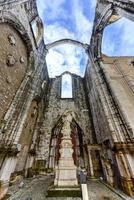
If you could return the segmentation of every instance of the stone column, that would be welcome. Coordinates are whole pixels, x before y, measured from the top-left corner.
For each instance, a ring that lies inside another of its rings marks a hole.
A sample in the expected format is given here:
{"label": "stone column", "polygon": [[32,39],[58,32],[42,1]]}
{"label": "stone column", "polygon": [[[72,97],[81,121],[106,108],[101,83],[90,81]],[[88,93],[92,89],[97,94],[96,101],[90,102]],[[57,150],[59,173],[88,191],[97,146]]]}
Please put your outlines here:
{"label": "stone column", "polygon": [[91,154],[91,149],[88,145],[88,153],[89,161],[90,171],[90,175],[91,177],[89,178],[94,178],[94,172],[92,159]]}
{"label": "stone column", "polygon": [[6,194],[8,189],[10,177],[11,173],[15,171],[14,170],[16,165],[17,158],[15,157],[9,157],[9,158],[7,157],[4,162],[0,171],[0,199],[2,199]]}
{"label": "stone column", "polygon": [[132,176],[132,174],[130,172],[130,162],[129,164],[129,168],[128,165],[128,160],[127,156],[125,152],[120,151],[115,155],[116,157],[117,162],[120,172],[120,179],[122,187],[124,192],[133,197],[134,197],[134,190],[133,192],[134,182]]}
{"label": "stone column", "polygon": [[69,114],[65,117],[64,115],[64,121],[63,126],[61,131],[63,135],[62,140],[61,138],[60,151],[60,157],[58,165],[56,168],[56,174],[55,178],[54,185],[61,186],[68,186],[68,187],[72,186],[76,186],[78,185],[77,174],[77,167],[75,166],[72,154],[73,154],[73,147],[71,135],[71,130],[70,126],[72,119],[72,118],[71,114]]}

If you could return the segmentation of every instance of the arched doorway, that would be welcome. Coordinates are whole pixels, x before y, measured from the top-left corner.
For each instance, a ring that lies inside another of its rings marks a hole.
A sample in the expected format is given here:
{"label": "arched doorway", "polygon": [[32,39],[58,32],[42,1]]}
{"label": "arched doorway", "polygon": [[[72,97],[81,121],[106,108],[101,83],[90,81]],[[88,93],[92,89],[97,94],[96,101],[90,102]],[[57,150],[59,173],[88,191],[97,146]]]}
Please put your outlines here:
{"label": "arched doorway", "polygon": [[[74,118],[73,118],[70,124],[70,128],[71,130],[70,134],[72,143],[73,154],[72,155],[74,162],[75,166],[78,167],[85,167],[84,160],[84,134],[82,130],[78,124],[75,120]],[[49,157],[49,169],[55,170],[54,169],[56,165],[57,166],[59,162],[60,157],[60,153],[61,143],[63,135],[62,130],[64,123],[66,123],[64,120],[64,115],[60,117],[60,118],[52,130],[51,140],[50,144]]]}

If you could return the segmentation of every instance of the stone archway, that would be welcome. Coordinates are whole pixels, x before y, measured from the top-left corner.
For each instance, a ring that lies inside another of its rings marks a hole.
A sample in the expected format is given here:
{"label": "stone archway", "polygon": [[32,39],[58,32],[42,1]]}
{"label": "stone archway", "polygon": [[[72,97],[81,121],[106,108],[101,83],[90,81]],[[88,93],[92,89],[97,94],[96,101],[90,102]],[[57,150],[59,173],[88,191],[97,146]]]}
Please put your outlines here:
{"label": "stone archway", "polygon": [[31,23],[32,30],[36,43],[36,44],[38,47],[43,38],[44,31],[43,24],[40,18],[38,17],[36,17]]}
{"label": "stone archway", "polygon": [[95,58],[101,58],[101,52],[102,38],[105,27],[109,24],[114,22],[122,17],[128,18],[129,20],[134,21],[134,19],[133,15],[134,9],[132,5],[130,5],[134,3],[121,1],[120,2],[119,4],[116,0],[112,3],[108,1],[110,0],[106,0],[105,3],[105,5],[102,5],[101,2],[98,2],[94,24],[91,40],[90,44],[91,48],[92,54]]}
{"label": "stone archway", "polygon": [[89,47],[89,45],[87,44],[85,44],[76,40],[70,39],[62,39],[57,41],[56,41],[46,45],[46,49],[48,50],[54,47],[64,44],[68,44],[77,46],[82,48],[86,50],[84,51],[87,51]]}
{"label": "stone archway", "polygon": [[73,112],[69,111],[67,112],[65,112],[60,118],[52,130],[51,141],[50,140],[49,165],[49,169],[53,169],[52,170],[59,164],[60,154],[61,143],[63,136],[63,127],[67,122],[66,117],[68,117],[71,113],[72,117],[72,118],[70,122],[70,135],[72,143],[72,148],[73,152],[72,155],[74,163],[77,167],[85,167],[84,158],[84,134],[82,130],[78,124],[75,120],[75,117]]}

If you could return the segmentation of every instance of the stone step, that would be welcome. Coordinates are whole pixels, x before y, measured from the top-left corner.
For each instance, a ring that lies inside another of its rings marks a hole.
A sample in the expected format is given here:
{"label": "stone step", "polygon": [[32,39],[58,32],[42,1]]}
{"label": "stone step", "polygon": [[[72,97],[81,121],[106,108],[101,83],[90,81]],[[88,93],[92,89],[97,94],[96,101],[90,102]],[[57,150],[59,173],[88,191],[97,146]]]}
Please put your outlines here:
{"label": "stone step", "polygon": [[47,200],[77,200],[82,200],[82,198],[78,198],[68,197],[58,197],[59,198],[57,199],[57,197],[51,197],[52,198],[47,198]]}

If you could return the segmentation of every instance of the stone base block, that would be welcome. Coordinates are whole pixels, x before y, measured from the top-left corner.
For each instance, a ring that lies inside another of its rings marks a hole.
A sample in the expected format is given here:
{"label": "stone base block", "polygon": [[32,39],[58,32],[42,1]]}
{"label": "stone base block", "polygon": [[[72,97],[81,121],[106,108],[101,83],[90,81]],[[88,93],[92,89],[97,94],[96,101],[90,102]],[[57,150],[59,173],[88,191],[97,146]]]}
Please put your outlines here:
{"label": "stone base block", "polygon": [[48,199],[50,197],[80,197],[81,199],[82,195],[80,187],[70,187],[72,188],[66,187],[56,187],[52,186],[52,187],[48,189],[47,194]]}
{"label": "stone base block", "polygon": [[124,192],[132,197],[134,197],[134,180],[133,179],[129,179],[122,177],[121,178],[122,187]]}
{"label": "stone base block", "polygon": [[72,179],[68,180],[64,179],[66,180],[59,180],[58,182],[58,186],[77,186],[78,185],[78,181],[76,180],[70,180]]}
{"label": "stone base block", "polygon": [[68,168],[64,167],[65,168],[61,167],[56,169],[56,175],[54,183],[55,186],[62,186],[60,187],[64,186],[68,187],[73,186],[78,186],[78,182],[77,177],[76,170],[75,166],[73,167]]}

